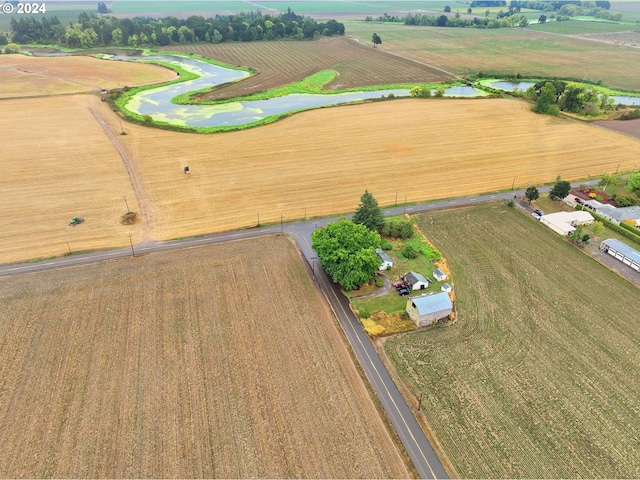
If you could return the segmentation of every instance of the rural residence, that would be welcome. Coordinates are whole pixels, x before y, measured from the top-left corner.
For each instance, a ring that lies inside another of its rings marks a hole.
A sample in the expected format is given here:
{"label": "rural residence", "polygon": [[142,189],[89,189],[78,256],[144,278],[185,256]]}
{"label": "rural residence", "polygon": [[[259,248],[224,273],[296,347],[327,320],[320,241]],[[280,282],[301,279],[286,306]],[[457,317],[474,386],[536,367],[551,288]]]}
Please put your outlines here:
{"label": "rural residence", "polygon": [[602,204],[606,204],[614,206],[618,205],[611,197],[611,196],[601,191],[593,189],[582,190],[575,188],[570,190],[568,195],[564,198],[564,202],[573,207],[584,204],[589,201],[595,200]]}
{"label": "rural residence", "polygon": [[591,210],[597,214],[618,225],[624,221],[629,220],[634,222],[636,227],[640,228],[640,206],[617,207],[607,204],[603,204],[595,200],[590,200],[583,203],[584,208]]}
{"label": "rural residence", "polygon": [[385,253],[382,249],[378,248],[377,247],[376,252],[376,253],[381,260],[381,265],[379,266],[379,270],[388,270],[392,268],[393,266],[393,262],[390,256]]}
{"label": "rural residence", "polygon": [[600,246],[600,250],[612,256],[637,271],[640,271],[640,252],[639,252],[616,239],[607,239],[602,242]]}
{"label": "rural residence", "polygon": [[444,292],[438,292],[423,295],[408,299],[406,309],[409,316],[418,327],[422,327],[431,325],[441,319],[447,318],[452,312],[453,305],[448,293]]}
{"label": "rural residence", "polygon": [[575,211],[571,212],[558,212],[541,216],[539,221],[557,233],[564,236],[568,235],[574,231],[578,225],[588,225],[594,220],[593,216],[588,212],[582,211]]}
{"label": "rural residence", "polygon": [[429,285],[429,281],[422,275],[413,271],[409,271],[404,277],[405,280],[412,290],[421,290],[426,289]]}
{"label": "rural residence", "polygon": [[440,282],[444,281],[447,277],[446,273],[439,269],[436,269],[433,271],[433,275],[436,280]]}

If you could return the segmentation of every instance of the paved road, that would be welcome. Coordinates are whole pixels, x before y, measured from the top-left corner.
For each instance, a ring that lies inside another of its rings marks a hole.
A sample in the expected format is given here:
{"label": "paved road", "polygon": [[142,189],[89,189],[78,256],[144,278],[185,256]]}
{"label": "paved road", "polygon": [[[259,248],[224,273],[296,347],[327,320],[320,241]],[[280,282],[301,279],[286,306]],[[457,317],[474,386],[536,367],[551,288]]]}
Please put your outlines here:
{"label": "paved road", "polygon": [[[293,236],[297,241],[307,261],[312,268],[314,277],[330,303],[362,367],[414,465],[421,478],[449,478],[435,452],[418,423],[411,409],[406,403],[363,329],[359,321],[350,309],[348,300],[322,270],[311,246],[311,232],[335,219],[326,218],[281,225],[275,225],[182,240],[158,242],[149,242],[131,247],[104,252],[70,256],[36,263],[5,265],[0,267],[0,277],[20,273],[32,273],[57,268],[71,267],[111,259],[181,248],[187,248],[280,233]],[[485,195],[469,198],[449,200],[412,206],[394,208],[384,211],[386,215],[421,212],[469,205],[497,200],[505,200],[524,195],[523,189],[512,192]],[[541,192],[549,189],[540,189]]]}

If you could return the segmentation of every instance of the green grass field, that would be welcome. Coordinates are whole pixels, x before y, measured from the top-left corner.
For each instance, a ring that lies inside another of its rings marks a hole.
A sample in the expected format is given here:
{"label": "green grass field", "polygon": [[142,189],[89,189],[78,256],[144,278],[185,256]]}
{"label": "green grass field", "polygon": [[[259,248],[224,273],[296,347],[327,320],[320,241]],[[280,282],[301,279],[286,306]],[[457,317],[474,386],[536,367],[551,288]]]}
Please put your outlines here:
{"label": "green grass field", "polygon": [[619,23],[599,21],[584,21],[577,20],[573,21],[549,22],[542,24],[531,24],[528,28],[539,31],[568,35],[578,35],[604,33],[621,32],[628,31],[634,27],[627,23]]}
{"label": "green grass field", "polygon": [[631,90],[640,90],[640,77],[632,66],[640,64],[640,48],[621,48],[610,43],[597,42],[568,36],[552,35],[525,28],[487,30],[438,27],[422,27],[350,21],[345,23],[346,34],[370,43],[373,32],[377,32],[384,42],[379,48],[437,67],[461,76],[470,75],[480,71],[488,75],[511,75],[518,73],[527,78],[548,77],[558,77],[595,82],[601,80],[609,87]]}
{"label": "green grass field", "polygon": [[519,210],[499,204],[486,205],[419,215],[418,225],[448,260],[456,292],[458,319],[454,325],[390,338],[385,348],[402,379],[416,397],[423,393],[422,410],[461,478],[637,478],[640,474],[640,458],[637,454],[640,437],[640,409],[636,400],[640,395],[640,332],[637,327],[640,291]]}

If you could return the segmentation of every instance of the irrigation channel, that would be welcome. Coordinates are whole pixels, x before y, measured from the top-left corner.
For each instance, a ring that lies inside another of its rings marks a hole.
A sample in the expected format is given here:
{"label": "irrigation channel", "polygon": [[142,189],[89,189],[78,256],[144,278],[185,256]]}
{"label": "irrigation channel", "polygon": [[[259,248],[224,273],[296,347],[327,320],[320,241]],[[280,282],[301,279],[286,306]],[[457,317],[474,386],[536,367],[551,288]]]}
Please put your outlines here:
{"label": "irrigation channel", "polygon": [[[210,88],[227,83],[241,80],[251,75],[246,71],[226,68],[193,58],[173,55],[157,56],[109,56],[104,58],[114,60],[156,62],[174,65],[199,76],[199,78],[176,83],[142,91],[136,94],[125,106],[127,110],[142,115],[149,115],[154,121],[189,127],[212,127],[241,126],[261,121],[269,117],[277,116],[292,112],[375,99],[392,94],[397,97],[408,97],[410,93],[409,89],[388,89],[369,91],[317,94],[291,94],[264,100],[234,101],[210,105],[188,105],[172,103],[172,99],[182,94],[197,90]],[[483,91],[467,86],[452,86],[445,90],[444,96],[468,97],[487,95]]]}

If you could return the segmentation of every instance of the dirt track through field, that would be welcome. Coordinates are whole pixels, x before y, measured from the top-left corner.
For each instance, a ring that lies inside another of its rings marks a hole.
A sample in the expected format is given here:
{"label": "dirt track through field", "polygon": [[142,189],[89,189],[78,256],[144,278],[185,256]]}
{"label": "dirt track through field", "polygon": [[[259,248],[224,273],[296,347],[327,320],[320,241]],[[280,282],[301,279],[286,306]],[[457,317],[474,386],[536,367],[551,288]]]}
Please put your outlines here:
{"label": "dirt track through field", "polygon": [[112,143],[116,148],[125,165],[140,208],[140,215],[142,219],[141,240],[153,240],[150,235],[153,230],[153,225],[152,218],[149,212],[149,200],[139,179],[136,170],[135,165],[128,153],[123,147],[114,133],[97,111],[93,108],[88,108],[96,119]]}

